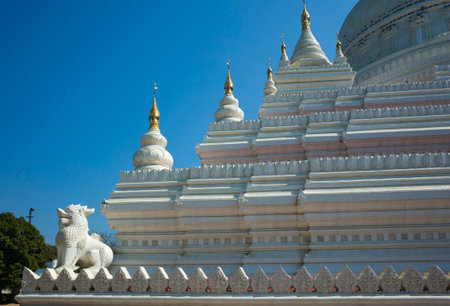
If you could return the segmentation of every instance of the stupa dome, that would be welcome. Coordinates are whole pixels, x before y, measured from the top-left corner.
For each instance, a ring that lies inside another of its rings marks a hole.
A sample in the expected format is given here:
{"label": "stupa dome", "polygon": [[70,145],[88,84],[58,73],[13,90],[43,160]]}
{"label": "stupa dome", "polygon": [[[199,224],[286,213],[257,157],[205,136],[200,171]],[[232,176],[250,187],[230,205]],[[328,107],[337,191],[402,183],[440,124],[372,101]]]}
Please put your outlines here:
{"label": "stupa dome", "polygon": [[159,120],[160,113],[157,107],[155,95],[156,88],[156,84],[155,82],[154,91],[153,104],[149,115],[150,127],[146,133],[140,139],[141,148],[133,155],[133,162],[137,170],[138,169],[171,169],[173,164],[173,159],[170,153],[165,150],[167,143],[166,138],[160,133],[159,126]]}

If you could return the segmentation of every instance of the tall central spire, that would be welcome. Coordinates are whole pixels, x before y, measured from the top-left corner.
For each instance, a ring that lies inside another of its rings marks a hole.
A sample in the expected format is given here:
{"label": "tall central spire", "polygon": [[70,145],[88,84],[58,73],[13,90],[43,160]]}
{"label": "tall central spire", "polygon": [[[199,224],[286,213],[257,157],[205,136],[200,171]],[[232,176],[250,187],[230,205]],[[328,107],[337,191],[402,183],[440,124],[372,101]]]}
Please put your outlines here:
{"label": "tall central spire", "polygon": [[303,11],[301,17],[302,28],[302,32],[299,40],[294,50],[290,63],[291,67],[312,66],[327,66],[331,65],[328,59],[322,50],[319,44],[312,33],[310,27],[310,16],[306,8],[305,0],[303,2]]}

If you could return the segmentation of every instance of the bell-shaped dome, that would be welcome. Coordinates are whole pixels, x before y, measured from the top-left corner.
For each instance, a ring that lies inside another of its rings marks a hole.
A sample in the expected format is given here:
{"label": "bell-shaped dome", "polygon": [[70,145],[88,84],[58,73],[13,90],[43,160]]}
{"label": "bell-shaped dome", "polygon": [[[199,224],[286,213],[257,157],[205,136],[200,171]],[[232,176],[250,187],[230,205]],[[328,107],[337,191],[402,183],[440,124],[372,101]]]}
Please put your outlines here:
{"label": "bell-shaped dome", "polygon": [[159,127],[160,117],[160,113],[157,107],[155,94],[157,88],[155,82],[153,100],[153,104],[149,114],[150,127],[146,133],[140,139],[141,148],[133,155],[133,162],[137,170],[138,169],[171,169],[173,164],[173,159],[171,155],[165,148],[167,144],[167,140],[165,138],[160,132]]}
{"label": "bell-shaped dome", "polygon": [[235,98],[233,94],[233,90],[234,86],[230,76],[230,67],[229,62],[227,62],[228,68],[228,74],[224,86],[225,95],[220,102],[220,107],[215,113],[215,122],[232,121],[239,121],[243,120],[244,116],[244,112],[239,108],[239,101]]}
{"label": "bell-shaped dome", "polygon": [[275,85],[275,83],[272,78],[272,69],[270,66],[270,59],[269,57],[268,63],[269,63],[267,71],[267,80],[265,84],[265,87],[263,91],[264,95],[273,95],[277,93],[277,89]]}

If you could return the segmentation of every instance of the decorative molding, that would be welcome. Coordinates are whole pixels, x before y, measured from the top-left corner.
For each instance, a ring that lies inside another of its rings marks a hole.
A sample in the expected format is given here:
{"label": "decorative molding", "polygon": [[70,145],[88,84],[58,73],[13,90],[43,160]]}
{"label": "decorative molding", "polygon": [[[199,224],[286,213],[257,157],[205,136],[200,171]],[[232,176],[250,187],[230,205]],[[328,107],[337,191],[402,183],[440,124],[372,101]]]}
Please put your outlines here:
{"label": "decorative molding", "polygon": [[74,281],[76,280],[77,276],[73,270],[71,269],[64,268],[60,273],[57,278],[55,284],[59,292],[71,292],[74,285]]}
{"label": "decorative molding", "polygon": [[209,131],[221,131],[240,130],[252,130],[259,129],[260,125],[260,120],[243,120],[241,121],[226,121],[211,123],[209,123]]}
{"label": "decorative molding", "polygon": [[129,291],[131,281],[131,277],[129,273],[126,268],[122,267],[120,267],[118,271],[115,274],[113,278],[111,283],[112,291],[115,292],[124,293]]}
{"label": "decorative molding", "polygon": [[166,169],[162,170],[148,170],[144,169],[142,170],[120,171],[120,183],[127,183],[148,182],[171,181],[182,181],[186,180],[189,176],[189,168],[177,169],[167,170]]}
{"label": "decorative molding", "polygon": [[359,96],[364,97],[367,93],[367,88],[365,87],[346,87],[338,90],[338,98],[340,97],[355,96]]}
{"label": "decorative molding", "polygon": [[[111,284],[113,277],[105,267],[102,267],[95,276],[93,280],[92,281],[92,286],[94,287],[94,291],[97,292],[101,293],[105,293],[109,292],[111,288]],[[119,269],[119,274],[121,273]]]}
{"label": "decorative molding", "polygon": [[415,82],[401,83],[393,84],[389,84],[371,85],[367,87],[367,94],[385,92],[391,92],[410,91],[438,89],[446,89],[450,87],[450,80],[435,80],[437,81]]}
{"label": "decorative molding", "polygon": [[143,170],[121,171],[121,183],[156,182],[193,179],[226,178],[248,178],[252,176],[273,175],[295,175],[308,174],[309,171],[314,172],[343,171],[382,169],[428,168],[429,167],[446,167],[450,166],[450,153],[446,152],[442,152],[434,153],[428,152],[426,153],[412,153],[392,154],[370,155],[363,155],[344,157],[331,157],[313,158],[309,160],[264,162],[259,163],[239,164],[209,165],[180,169],[166,170]]}
{"label": "decorative molding", "polygon": [[81,271],[74,282],[74,285],[76,292],[85,293],[86,293],[90,292],[92,285],[92,281],[94,277],[91,272],[85,269],[82,269]]}
{"label": "decorative molding", "polygon": [[450,104],[443,104],[441,105],[427,105],[413,106],[403,107],[381,108],[371,108],[365,109],[351,110],[351,119],[369,119],[376,118],[399,117],[422,116],[435,115],[439,115],[450,114]]}
{"label": "decorative molding", "polygon": [[312,159],[310,160],[311,172],[351,171],[358,170],[387,169],[421,168],[436,167],[446,167],[450,166],[450,153],[446,152],[432,153],[428,152],[426,153],[389,154],[375,155],[352,156],[348,157],[327,157]]}
{"label": "decorative molding", "polygon": [[272,175],[282,175],[295,174],[293,175],[307,174],[309,170],[309,165],[308,161],[302,160],[298,161],[289,161],[267,162],[253,164],[253,176]]}
{"label": "decorative molding", "polygon": [[104,268],[100,269],[93,279],[89,270],[81,270],[75,280],[74,275],[63,271],[66,275],[57,277],[54,269],[47,269],[40,277],[27,268],[23,269],[22,290],[22,295],[33,294],[57,294],[67,291],[71,284],[62,285],[60,281],[64,278],[73,282],[74,289],[73,294],[98,293],[106,293],[110,295],[118,295],[131,292],[135,294],[203,294],[214,293],[249,294],[248,289],[251,282],[252,294],[289,294],[294,290],[299,294],[311,293],[315,287],[315,294],[366,294],[370,293],[389,294],[401,294],[400,288],[404,288],[405,292],[417,294],[440,293],[446,293],[449,282],[447,275],[437,266],[431,266],[423,276],[416,268],[409,266],[399,276],[391,266],[386,266],[382,273],[378,276],[370,266],[366,266],[356,278],[353,272],[345,265],[335,277],[331,274],[327,267],[323,267],[314,279],[304,265],[292,279],[281,266],[270,279],[260,266],[251,279],[241,266],[228,278],[219,266],[208,279],[202,269],[198,268],[192,276],[188,277],[181,267],[177,268],[170,278],[162,267],[158,268],[151,280],[144,267],[140,267],[131,278],[126,268],[122,266],[113,276]]}
{"label": "decorative molding", "polygon": [[327,267],[323,267],[319,272],[314,279],[314,287],[316,288],[316,292],[319,293],[332,293],[335,284],[335,280],[331,273],[328,269]]}
{"label": "decorative molding", "polygon": [[169,277],[164,268],[160,267],[158,267],[155,273],[151,279],[150,280],[150,285],[152,292],[157,293],[166,293],[169,282]]}
{"label": "decorative molding", "polygon": [[307,269],[303,266],[297,271],[297,272],[293,279],[293,285],[296,290],[296,292],[301,293],[311,293],[314,284],[314,280],[313,278]]}
{"label": "decorative molding", "polygon": [[198,267],[195,272],[191,277],[189,281],[189,284],[191,289],[191,293],[196,294],[200,294],[205,293],[208,285],[208,279],[206,275],[203,270],[199,267]]}
{"label": "decorative molding", "polygon": [[340,111],[336,112],[318,112],[309,114],[309,122],[312,123],[327,122],[348,121],[350,117],[350,112],[348,111]]}
{"label": "decorative molding", "polygon": [[446,293],[447,291],[448,285],[450,284],[450,280],[448,276],[437,266],[431,266],[428,270],[423,276],[425,283],[428,288],[429,292],[434,293]]}
{"label": "decorative molding", "polygon": [[279,267],[277,271],[270,279],[270,285],[273,289],[273,292],[277,294],[286,294],[291,292],[290,289],[292,285],[292,279],[285,271],[282,267]]}
{"label": "decorative molding", "polygon": [[251,282],[251,286],[253,290],[253,293],[258,294],[263,294],[267,293],[267,290],[269,286],[270,282],[269,278],[260,266],[257,270],[256,272],[253,276]]}
{"label": "decorative molding", "polygon": [[339,288],[339,292],[348,294],[349,293],[353,293],[355,290],[357,283],[357,279],[353,273],[347,265],[344,265],[336,277],[336,287]]}
{"label": "decorative molding", "polygon": [[182,293],[186,293],[186,290],[189,284],[189,279],[184,271],[179,267],[177,267],[172,275],[169,280],[169,286],[171,289],[173,293],[182,294]]}
{"label": "decorative molding", "polygon": [[386,266],[382,273],[380,274],[379,279],[379,283],[382,290],[387,293],[398,293],[400,292],[402,280],[401,280],[396,272],[392,266]]}
{"label": "decorative molding", "polygon": [[410,293],[419,293],[423,292],[424,284],[425,286],[425,281],[421,273],[415,268],[411,266],[408,266],[399,277],[405,290],[405,292]]}
{"label": "decorative molding", "polygon": [[35,292],[36,290],[37,284],[37,280],[41,277],[26,267],[24,267],[22,279],[22,283],[21,285],[23,294],[24,293]]}
{"label": "decorative molding", "polygon": [[36,283],[41,293],[42,292],[48,292],[46,293],[52,292],[56,289],[56,285],[55,283],[57,279],[57,275],[54,269],[51,269],[47,268],[44,273],[40,276]]}
{"label": "decorative molding", "polygon": [[338,94],[338,91],[336,90],[320,90],[316,91],[308,91],[303,93],[303,100],[312,99],[312,100],[316,100],[331,99],[335,100]]}
{"label": "decorative molding", "polygon": [[229,280],[229,284],[233,291],[233,293],[239,293],[237,294],[247,293],[249,286],[249,278],[246,274],[242,267],[239,267],[230,278]]}
{"label": "decorative molding", "polygon": [[271,127],[290,126],[306,126],[307,124],[307,117],[305,116],[280,116],[278,117],[272,117],[262,118],[261,121],[261,127]]}
{"label": "decorative molding", "polygon": [[212,293],[224,293],[227,291],[228,283],[228,278],[223,271],[221,267],[217,267],[215,271],[208,279],[209,286],[211,290]]}
{"label": "decorative molding", "polygon": [[135,274],[133,276],[130,283],[132,292],[135,293],[145,293],[149,290],[150,277],[144,267],[139,267]]}
{"label": "decorative molding", "polygon": [[301,160],[299,161],[283,161],[256,163],[240,164],[206,165],[182,169],[164,170],[143,170],[121,171],[120,183],[129,183],[152,182],[165,181],[195,179],[222,178],[232,178],[247,177],[263,175],[277,175],[300,174],[306,174],[309,170],[308,161]]}
{"label": "decorative molding", "polygon": [[375,293],[379,284],[379,278],[370,266],[365,266],[362,271],[359,275],[357,279],[357,284],[360,289],[362,293]]}

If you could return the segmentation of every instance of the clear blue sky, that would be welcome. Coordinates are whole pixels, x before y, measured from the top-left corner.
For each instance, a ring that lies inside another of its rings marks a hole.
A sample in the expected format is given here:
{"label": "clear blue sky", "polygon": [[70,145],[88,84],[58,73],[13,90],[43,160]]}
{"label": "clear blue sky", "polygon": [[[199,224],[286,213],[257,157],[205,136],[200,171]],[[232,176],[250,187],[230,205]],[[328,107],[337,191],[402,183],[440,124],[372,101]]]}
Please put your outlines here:
{"label": "clear blue sky", "polygon": [[[48,243],[54,243],[57,227],[56,209],[65,207],[71,203],[81,203],[97,209],[89,219],[91,230],[99,232],[108,230],[106,219],[100,213],[99,204],[114,189],[119,177],[119,170],[133,170],[132,156],[139,147],[139,139],[149,126],[147,116],[151,104],[153,81],[158,85],[157,100],[161,115],[161,130],[169,142],[167,148],[174,158],[174,167],[179,168],[201,165],[193,147],[201,142],[223,95],[227,59],[231,59],[232,78],[235,86],[234,93],[245,113],[245,119],[256,119],[261,104],[268,57],[272,58],[272,67],[276,70],[280,52],[281,34],[285,32],[288,55],[292,53],[300,34],[301,0],[168,1],[83,1],[79,0],[51,1],[1,0],[0,5],[0,86],[1,119],[0,172],[0,212],[11,211],[17,216],[26,216],[30,207],[35,209],[33,222],[45,237]],[[308,0],[307,6],[311,16],[311,29],[330,60],[334,59],[337,32],[357,0]]]}

